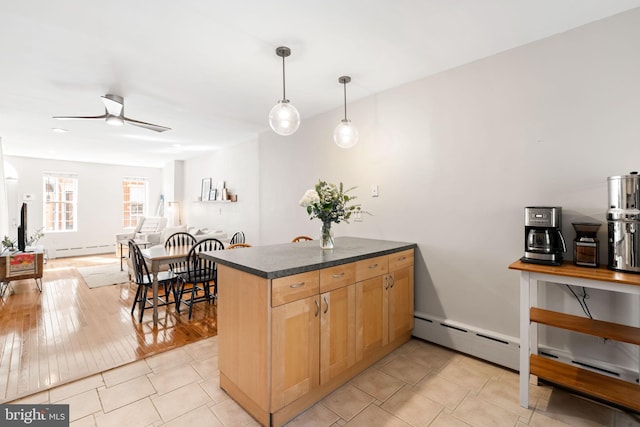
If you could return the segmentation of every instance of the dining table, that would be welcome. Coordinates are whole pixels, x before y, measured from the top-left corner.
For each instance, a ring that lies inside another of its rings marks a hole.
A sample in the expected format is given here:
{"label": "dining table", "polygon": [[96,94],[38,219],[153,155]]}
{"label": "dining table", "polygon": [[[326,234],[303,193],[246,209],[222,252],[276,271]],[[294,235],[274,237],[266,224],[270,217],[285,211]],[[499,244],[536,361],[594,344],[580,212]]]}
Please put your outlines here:
{"label": "dining table", "polygon": [[153,295],[153,320],[154,326],[157,325],[158,319],[158,273],[162,265],[167,265],[178,262],[185,261],[191,248],[191,245],[177,246],[166,248],[163,245],[157,245],[145,249],[141,249],[141,253],[151,268],[151,272],[153,277],[152,289]]}

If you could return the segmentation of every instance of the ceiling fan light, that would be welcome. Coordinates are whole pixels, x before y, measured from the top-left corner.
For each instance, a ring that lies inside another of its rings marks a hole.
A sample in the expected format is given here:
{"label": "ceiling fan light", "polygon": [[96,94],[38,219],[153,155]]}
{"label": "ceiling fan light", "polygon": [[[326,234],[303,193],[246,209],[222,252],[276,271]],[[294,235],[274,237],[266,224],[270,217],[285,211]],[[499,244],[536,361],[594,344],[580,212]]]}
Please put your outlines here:
{"label": "ceiling fan light", "polygon": [[105,119],[108,124],[116,126],[122,126],[124,125],[124,121],[122,117],[113,115],[107,115],[106,119]]}
{"label": "ceiling fan light", "polygon": [[344,148],[346,149],[351,148],[356,145],[358,141],[359,133],[358,129],[352,124],[350,120],[345,119],[340,122],[335,128],[333,137],[335,142],[340,148]]}
{"label": "ceiling fan light", "polygon": [[269,116],[269,123],[273,131],[282,136],[287,136],[296,132],[300,124],[300,115],[297,109],[287,100],[281,100],[271,110]]}

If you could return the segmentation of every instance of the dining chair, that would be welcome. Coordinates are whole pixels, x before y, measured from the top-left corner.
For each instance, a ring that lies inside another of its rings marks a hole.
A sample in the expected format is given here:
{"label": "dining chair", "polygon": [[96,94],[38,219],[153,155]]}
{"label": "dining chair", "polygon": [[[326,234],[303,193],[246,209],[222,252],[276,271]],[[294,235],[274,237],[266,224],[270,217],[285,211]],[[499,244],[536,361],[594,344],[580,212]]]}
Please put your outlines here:
{"label": "dining chair", "polygon": [[229,243],[230,245],[240,243],[245,243],[245,236],[243,232],[241,231],[237,231],[232,237]]}
{"label": "dining chair", "polygon": [[[164,244],[165,249],[169,250],[175,247],[192,247],[197,241],[196,237],[187,232],[176,232],[167,238]],[[169,264],[169,269],[175,273],[173,274],[178,274],[186,271],[187,262],[185,258],[185,260]]]}
{"label": "dining chair", "polygon": [[292,243],[296,243],[302,241],[306,241],[313,240],[312,238],[307,236],[301,235],[302,236],[298,236],[292,239]]}
{"label": "dining chair", "polygon": [[236,244],[231,244],[227,246],[226,250],[232,249],[243,248],[247,248],[252,247],[252,245],[245,243],[234,243]]}
{"label": "dining chair", "polygon": [[[224,244],[220,241],[214,238],[201,240],[194,245],[190,250],[187,256],[186,263],[186,271],[178,274],[178,289],[176,293],[176,311],[180,312],[180,305],[185,304],[189,306],[189,319],[191,319],[193,310],[193,304],[200,302],[207,302],[211,303],[217,296],[217,274],[216,263],[211,260],[205,259],[199,256],[200,252],[205,252],[219,250],[224,250]],[[185,293],[190,295],[185,299]]]}
{"label": "dining chair", "polygon": [[[129,240],[129,252],[134,273],[134,280],[137,286],[136,294],[134,298],[131,310],[132,317],[137,306],[139,306],[139,322],[142,322],[144,310],[153,308],[153,299],[148,297],[148,291],[152,290],[153,282],[153,277],[150,273],[139,246],[133,240]],[[175,274],[169,270],[162,272],[158,272],[158,306],[165,306],[170,304],[169,298],[173,291],[176,280]],[[159,293],[163,290],[162,294]]]}

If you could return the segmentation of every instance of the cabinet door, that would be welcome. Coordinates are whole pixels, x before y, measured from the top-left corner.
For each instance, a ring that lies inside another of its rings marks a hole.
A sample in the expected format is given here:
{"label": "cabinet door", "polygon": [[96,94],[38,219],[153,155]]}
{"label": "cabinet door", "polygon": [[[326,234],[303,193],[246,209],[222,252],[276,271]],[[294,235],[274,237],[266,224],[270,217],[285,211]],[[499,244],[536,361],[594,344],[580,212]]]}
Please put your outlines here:
{"label": "cabinet door", "polygon": [[388,279],[389,307],[389,341],[393,341],[400,336],[412,330],[414,319],[413,277],[413,266],[404,268],[398,270],[389,275]]}
{"label": "cabinet door", "polygon": [[272,308],[272,380],[271,411],[274,412],[307,393],[319,385],[319,306],[318,295],[316,295]]}
{"label": "cabinet door", "polygon": [[356,326],[355,322],[356,294],[355,284],[321,294],[320,349],[320,384],[326,384],[355,363],[355,344]]}
{"label": "cabinet door", "polygon": [[380,276],[356,283],[356,361],[359,361],[373,353],[388,343],[388,293],[386,289],[387,285],[387,276]]}

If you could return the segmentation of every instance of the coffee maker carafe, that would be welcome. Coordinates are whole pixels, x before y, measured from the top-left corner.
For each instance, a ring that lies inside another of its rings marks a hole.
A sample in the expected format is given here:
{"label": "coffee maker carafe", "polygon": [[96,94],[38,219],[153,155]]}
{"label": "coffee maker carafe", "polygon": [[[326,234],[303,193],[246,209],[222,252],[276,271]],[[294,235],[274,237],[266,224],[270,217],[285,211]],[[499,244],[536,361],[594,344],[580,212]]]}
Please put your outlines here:
{"label": "coffee maker carafe", "polygon": [[525,255],[520,259],[524,262],[540,264],[555,265],[560,265],[563,260],[563,253],[566,252],[566,245],[561,232],[561,223],[562,207],[525,207]]}

